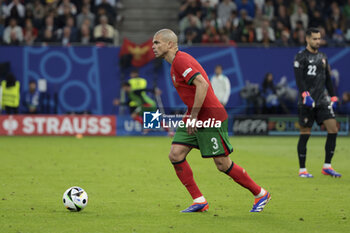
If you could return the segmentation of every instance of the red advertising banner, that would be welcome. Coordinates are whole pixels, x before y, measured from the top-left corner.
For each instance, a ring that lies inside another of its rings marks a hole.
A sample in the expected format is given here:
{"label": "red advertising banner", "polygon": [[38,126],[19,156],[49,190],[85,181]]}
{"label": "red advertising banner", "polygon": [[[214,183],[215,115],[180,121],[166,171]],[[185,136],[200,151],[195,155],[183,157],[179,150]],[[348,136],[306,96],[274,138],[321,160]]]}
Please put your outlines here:
{"label": "red advertising banner", "polygon": [[94,135],[105,136],[109,135],[116,136],[116,116],[105,116],[83,115],[0,115],[0,135],[65,135],[88,135],[92,136]]}

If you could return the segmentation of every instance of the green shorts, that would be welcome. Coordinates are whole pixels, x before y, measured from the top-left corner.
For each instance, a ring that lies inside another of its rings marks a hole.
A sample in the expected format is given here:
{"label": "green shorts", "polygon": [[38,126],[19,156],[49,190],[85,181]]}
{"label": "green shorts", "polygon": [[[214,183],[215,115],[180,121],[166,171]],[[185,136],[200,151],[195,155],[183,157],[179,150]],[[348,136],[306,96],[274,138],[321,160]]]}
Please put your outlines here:
{"label": "green shorts", "polygon": [[222,122],[222,123],[220,128],[199,128],[197,132],[192,135],[188,135],[186,127],[177,127],[172,144],[179,144],[187,146],[193,148],[199,149],[203,158],[207,158],[221,156],[226,156],[230,154],[233,150],[233,148],[229,141],[228,132],[228,121],[226,120]]}

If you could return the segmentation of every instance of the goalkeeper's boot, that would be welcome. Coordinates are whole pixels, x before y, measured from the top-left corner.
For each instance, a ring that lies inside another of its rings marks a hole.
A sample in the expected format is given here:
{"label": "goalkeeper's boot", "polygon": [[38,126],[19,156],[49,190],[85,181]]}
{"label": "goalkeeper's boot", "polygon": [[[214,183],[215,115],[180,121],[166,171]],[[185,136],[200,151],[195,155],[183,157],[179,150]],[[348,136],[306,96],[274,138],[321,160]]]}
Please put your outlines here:
{"label": "goalkeeper's boot", "polygon": [[264,208],[271,199],[271,196],[269,192],[265,192],[267,193],[263,196],[259,198],[255,198],[255,201],[253,207],[250,211],[251,212],[259,212],[263,211]]}
{"label": "goalkeeper's boot", "polygon": [[208,211],[209,207],[208,203],[206,200],[205,202],[199,203],[194,203],[186,209],[181,211],[181,212],[185,213],[194,212],[201,212]]}
{"label": "goalkeeper's boot", "polygon": [[339,179],[342,175],[334,170],[332,167],[328,167],[330,168],[323,168],[322,170],[322,174],[331,176],[332,177],[339,177]]}
{"label": "goalkeeper's boot", "polygon": [[306,171],[302,172],[299,172],[299,177],[304,178],[313,178],[313,175],[309,173]]}

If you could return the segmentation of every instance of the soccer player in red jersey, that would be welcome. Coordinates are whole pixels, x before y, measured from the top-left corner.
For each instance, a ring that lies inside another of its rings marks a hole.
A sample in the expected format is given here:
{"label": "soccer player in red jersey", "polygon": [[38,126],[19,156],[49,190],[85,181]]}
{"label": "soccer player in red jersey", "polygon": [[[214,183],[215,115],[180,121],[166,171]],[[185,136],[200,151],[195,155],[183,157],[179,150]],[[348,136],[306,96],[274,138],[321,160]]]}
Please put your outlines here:
{"label": "soccer player in red jersey", "polygon": [[185,121],[196,122],[203,122],[209,120],[219,121],[222,125],[208,128],[200,127],[196,124],[188,124],[183,127],[177,127],[169,155],[169,158],[173,165],[177,176],[188,191],[193,199],[193,204],[181,212],[202,212],[208,210],[209,206],[194,180],[192,170],[186,159],[188,154],[193,147],[199,149],[203,158],[213,158],[216,165],[219,171],[224,172],[236,182],[250,191],[255,197],[254,205],[250,212],[261,212],[271,198],[269,193],[254,182],[249,176],[246,171],[231,160],[229,155],[233,150],[229,140],[227,129],[227,113],[216,97],[206,73],[200,64],[190,55],[184,52],[178,50],[178,40],[176,34],[172,31],[168,29],[162,29],[154,34],[152,48],[156,57],[161,57],[171,64],[171,77],[174,85],[180,97],[188,108],[187,112],[188,116],[184,118]]}

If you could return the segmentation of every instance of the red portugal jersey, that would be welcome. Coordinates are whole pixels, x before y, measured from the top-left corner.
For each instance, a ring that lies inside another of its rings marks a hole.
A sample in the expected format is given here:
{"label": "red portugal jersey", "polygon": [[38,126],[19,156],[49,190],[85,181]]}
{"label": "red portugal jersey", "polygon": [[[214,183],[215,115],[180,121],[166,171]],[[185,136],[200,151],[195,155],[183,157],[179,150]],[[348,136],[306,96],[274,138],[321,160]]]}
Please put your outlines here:
{"label": "red portugal jersey", "polygon": [[204,101],[200,111],[198,115],[198,120],[204,121],[210,118],[217,120],[223,121],[227,119],[227,114],[225,109],[219,101],[215,95],[213,89],[206,73],[200,64],[190,55],[179,50],[176,54],[171,67],[171,75],[173,83],[179,95],[183,102],[187,105],[188,109],[188,114],[190,114],[194,103],[195,94],[196,90],[196,86],[191,83],[197,75],[200,73],[209,85],[209,87]]}

